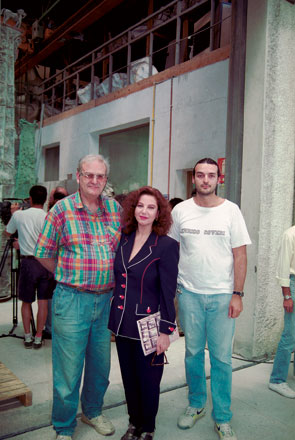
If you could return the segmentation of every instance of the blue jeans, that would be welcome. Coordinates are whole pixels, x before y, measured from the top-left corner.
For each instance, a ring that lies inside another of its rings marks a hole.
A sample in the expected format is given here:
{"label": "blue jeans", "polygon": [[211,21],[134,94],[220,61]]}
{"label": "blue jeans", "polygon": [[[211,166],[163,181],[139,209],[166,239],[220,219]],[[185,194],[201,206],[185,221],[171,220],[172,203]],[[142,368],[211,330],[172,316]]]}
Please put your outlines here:
{"label": "blue jeans", "polygon": [[52,332],[52,299],[48,300],[48,311],[46,320],[45,325],[45,330],[49,333],[51,334]]}
{"label": "blue jeans", "polygon": [[[277,350],[271,375],[270,380],[271,383],[282,383],[287,381],[288,374],[292,351],[295,349],[295,308],[292,313],[284,312],[284,327],[279,344]],[[294,275],[290,275],[290,286],[291,294],[294,304],[295,302],[295,279]]]}
{"label": "blue jeans", "polygon": [[206,405],[207,396],[205,366],[205,347],[207,339],[209,352],[211,368],[211,390],[213,406],[212,416],[215,422],[220,423],[227,423],[232,419],[231,404],[232,368],[231,355],[232,357],[232,342],[235,325],[235,320],[228,317],[228,309],[232,294],[198,294],[187,290],[182,286],[178,286],[177,293],[177,297],[179,305],[179,313],[180,323],[185,335],[185,361],[186,377],[189,390],[189,405],[196,408],[202,408]]}
{"label": "blue jeans", "polygon": [[82,411],[89,419],[101,414],[104,396],[109,383],[110,359],[110,332],[107,327],[110,307],[110,300],[112,292],[100,295],[82,292],[68,286],[58,283],[52,299],[52,343],[53,381],[53,399],[52,422],[57,434],[72,436],[76,425],[76,416],[79,400],[79,391],[84,363],[85,363],[83,386],[81,396]]}

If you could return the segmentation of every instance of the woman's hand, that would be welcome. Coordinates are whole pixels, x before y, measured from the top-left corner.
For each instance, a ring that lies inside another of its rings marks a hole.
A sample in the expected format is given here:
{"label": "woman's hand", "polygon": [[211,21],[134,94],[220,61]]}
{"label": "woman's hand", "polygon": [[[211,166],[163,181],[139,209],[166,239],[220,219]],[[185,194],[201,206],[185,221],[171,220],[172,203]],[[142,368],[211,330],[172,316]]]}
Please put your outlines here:
{"label": "woman's hand", "polygon": [[161,332],[159,338],[158,336],[157,345],[157,355],[158,355],[164,352],[169,348],[170,344],[170,342],[169,335],[162,333]]}

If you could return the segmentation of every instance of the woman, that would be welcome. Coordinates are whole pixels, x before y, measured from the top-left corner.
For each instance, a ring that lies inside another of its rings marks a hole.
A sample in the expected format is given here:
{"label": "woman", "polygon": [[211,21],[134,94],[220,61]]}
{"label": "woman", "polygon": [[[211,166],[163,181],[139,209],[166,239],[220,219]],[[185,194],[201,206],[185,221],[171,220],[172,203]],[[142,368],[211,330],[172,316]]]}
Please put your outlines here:
{"label": "woman", "polygon": [[[179,249],[178,243],[166,235],[172,223],[169,204],[158,190],[147,186],[129,193],[123,203],[123,233],[114,264],[116,285],[114,291],[109,322],[109,328],[116,335],[116,343],[129,416],[129,426],[121,440],[152,440],[155,428],[155,421],[159,405],[160,383],[163,374],[164,354],[170,344],[169,336],[175,329],[175,319],[174,298],[178,271]],[[160,326],[156,349],[156,356],[153,362],[154,353],[144,356],[137,325],[138,320],[159,311],[161,315]]]}

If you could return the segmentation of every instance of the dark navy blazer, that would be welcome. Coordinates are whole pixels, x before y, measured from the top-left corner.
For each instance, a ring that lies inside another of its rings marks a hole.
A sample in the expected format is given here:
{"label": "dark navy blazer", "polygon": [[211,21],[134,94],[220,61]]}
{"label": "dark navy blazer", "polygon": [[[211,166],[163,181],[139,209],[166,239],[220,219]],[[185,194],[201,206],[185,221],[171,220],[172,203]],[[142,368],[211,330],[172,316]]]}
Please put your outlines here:
{"label": "dark navy blazer", "polygon": [[109,321],[109,328],[115,334],[139,340],[139,336],[136,321],[160,310],[161,317],[160,328],[160,333],[171,334],[175,328],[175,317],[174,298],[176,290],[178,270],[179,252],[179,243],[168,236],[159,236],[153,231],[143,246],[131,261],[129,261],[135,238],[135,231],[129,235],[122,234],[120,245],[116,255],[114,266],[115,274],[115,285]]}

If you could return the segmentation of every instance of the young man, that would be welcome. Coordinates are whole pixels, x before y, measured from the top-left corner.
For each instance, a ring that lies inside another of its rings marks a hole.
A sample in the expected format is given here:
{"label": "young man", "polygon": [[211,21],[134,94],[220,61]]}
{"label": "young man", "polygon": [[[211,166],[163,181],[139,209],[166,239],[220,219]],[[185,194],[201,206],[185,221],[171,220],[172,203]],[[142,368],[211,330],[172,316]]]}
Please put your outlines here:
{"label": "young man", "polygon": [[49,270],[54,272],[57,283],[52,302],[52,349],[53,371],[53,402],[52,421],[58,440],[71,440],[76,424],[76,416],[79,399],[79,391],[84,363],[85,364],[83,386],[81,397],[82,411],[82,421],[90,425],[101,435],[110,435],[116,432],[111,422],[102,414],[103,399],[109,383],[110,359],[110,332],[107,327],[110,308],[110,301],[114,284],[113,265],[115,254],[120,238],[120,206],[115,200],[104,197],[102,193],[107,182],[109,167],[105,159],[99,155],[87,155],[79,161],[76,176],[80,188],[76,193],[57,202],[48,213],[43,230],[39,237],[35,253],[39,261]]}
{"label": "young man", "polygon": [[[24,342],[25,348],[33,348],[37,349],[42,347],[42,331],[46,322],[48,301],[52,296],[52,286],[54,282],[52,274],[45,269],[34,257],[34,251],[38,238],[40,232],[41,232],[46,214],[43,209],[47,196],[47,191],[45,187],[37,185],[31,188],[29,193],[31,207],[26,210],[16,210],[13,214],[6,228],[7,236],[18,231],[18,241],[20,249],[21,261],[18,291],[20,300],[22,300],[22,306],[21,310],[25,336]],[[30,331],[31,313],[31,305],[35,300],[36,290],[38,301],[37,326],[37,331],[34,340]]]}
{"label": "young man", "polygon": [[196,188],[196,194],[191,198],[177,205],[172,211],[173,223],[170,235],[180,242],[180,256],[177,297],[179,306],[180,323],[185,335],[186,351],[185,357],[186,377],[189,389],[189,405],[178,420],[178,427],[182,429],[191,428],[199,418],[205,415],[205,406],[207,397],[206,386],[204,349],[207,339],[211,366],[211,390],[213,405],[212,415],[215,422],[215,428],[220,438],[235,440],[236,436],[230,424],[232,416],[230,407],[231,403],[232,366],[231,362],[232,348],[235,320],[243,310],[242,298],[247,264],[246,245],[251,243],[242,215],[237,205],[216,195],[216,189],[219,177],[218,163],[208,157],[197,162],[193,170],[193,182]]}
{"label": "young man", "polygon": [[279,252],[277,271],[277,278],[282,289],[284,314],[284,329],[278,346],[270,379],[269,389],[278,393],[285,397],[291,398],[295,398],[295,392],[287,383],[288,372],[292,353],[295,348],[295,312],[294,308],[295,292],[295,225],[285,231],[283,235]]}

